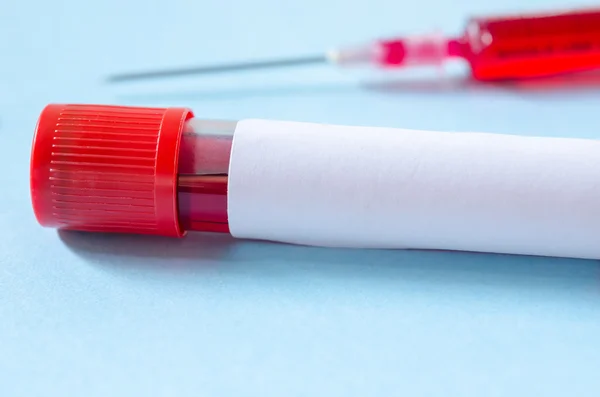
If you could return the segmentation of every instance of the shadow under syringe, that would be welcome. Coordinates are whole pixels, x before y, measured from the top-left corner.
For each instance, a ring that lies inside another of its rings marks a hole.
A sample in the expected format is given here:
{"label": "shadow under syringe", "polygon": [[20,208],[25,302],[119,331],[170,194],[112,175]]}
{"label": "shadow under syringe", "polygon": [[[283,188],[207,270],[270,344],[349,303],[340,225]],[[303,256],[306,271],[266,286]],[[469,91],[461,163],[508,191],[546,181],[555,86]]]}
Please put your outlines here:
{"label": "shadow under syringe", "polygon": [[340,283],[348,280],[386,285],[410,283],[416,288],[427,287],[493,288],[521,292],[541,291],[549,294],[600,293],[600,262],[596,261],[458,252],[403,250],[372,250],[316,248],[258,241],[236,240],[227,235],[192,233],[182,239],[173,239],[143,236],[98,234],[60,231],[60,239],[76,254],[89,264],[120,275],[142,277],[151,275],[153,279],[164,277],[194,283],[210,274],[231,279],[239,278],[259,280],[329,279]]}
{"label": "shadow under syringe", "polygon": [[416,93],[429,93],[452,92],[462,93],[473,92],[499,92],[519,94],[554,93],[569,93],[600,92],[600,70],[592,70],[583,72],[566,74],[554,76],[517,80],[507,80],[495,82],[479,82],[469,78],[461,77],[455,77],[431,79],[407,79],[365,83],[362,87],[368,90],[396,94],[409,92]]}
{"label": "shadow under syringe", "polygon": [[398,95],[428,95],[451,94],[455,95],[484,93],[487,95],[497,93],[519,95],[517,96],[531,95],[535,96],[552,94],[571,95],[590,93],[600,93],[600,70],[596,70],[555,76],[523,80],[510,80],[498,82],[479,82],[464,76],[454,76],[427,78],[388,78],[376,80],[368,80],[354,83],[348,82],[311,84],[304,82],[297,84],[285,84],[274,86],[242,87],[231,89],[192,90],[152,91],[142,93],[122,94],[117,97],[126,103],[151,102],[165,103],[171,101],[207,101],[230,100],[260,97],[280,97],[323,96],[360,91],[375,94]]}

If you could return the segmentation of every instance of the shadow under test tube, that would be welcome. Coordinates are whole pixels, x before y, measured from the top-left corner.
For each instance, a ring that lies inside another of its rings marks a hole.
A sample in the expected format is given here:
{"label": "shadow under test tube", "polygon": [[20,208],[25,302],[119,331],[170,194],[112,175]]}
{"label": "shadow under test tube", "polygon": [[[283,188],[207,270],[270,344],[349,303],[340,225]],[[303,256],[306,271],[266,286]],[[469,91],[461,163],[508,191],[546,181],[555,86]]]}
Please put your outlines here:
{"label": "shadow under test tube", "polygon": [[229,232],[227,213],[227,190],[229,161],[231,151],[233,134],[238,122],[232,121],[218,121],[204,120],[192,118],[186,122],[181,140],[178,175],[178,200],[180,225],[184,230],[193,231],[221,232],[225,233]]}

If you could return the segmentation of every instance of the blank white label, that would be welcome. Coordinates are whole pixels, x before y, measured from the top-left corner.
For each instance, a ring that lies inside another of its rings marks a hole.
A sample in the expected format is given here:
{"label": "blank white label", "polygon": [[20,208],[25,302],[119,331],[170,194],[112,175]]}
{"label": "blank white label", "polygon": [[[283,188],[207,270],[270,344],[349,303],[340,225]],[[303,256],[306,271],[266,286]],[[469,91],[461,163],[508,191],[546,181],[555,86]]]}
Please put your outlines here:
{"label": "blank white label", "polygon": [[238,123],[234,136],[229,173],[228,212],[231,233],[235,237],[330,247],[439,249],[600,259],[600,142],[592,140],[517,136],[479,133],[457,133],[380,128],[355,127],[259,120],[245,120]]}

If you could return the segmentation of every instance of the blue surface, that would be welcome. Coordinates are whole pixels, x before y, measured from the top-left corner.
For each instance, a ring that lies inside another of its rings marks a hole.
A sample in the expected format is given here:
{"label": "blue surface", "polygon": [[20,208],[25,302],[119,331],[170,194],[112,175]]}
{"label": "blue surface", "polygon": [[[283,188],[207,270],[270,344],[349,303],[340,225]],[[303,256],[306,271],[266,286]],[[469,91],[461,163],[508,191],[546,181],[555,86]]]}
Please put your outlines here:
{"label": "blue surface", "polygon": [[599,84],[549,84],[517,89],[479,88],[452,78],[441,84],[432,80],[383,82],[381,76],[356,76],[322,68],[244,74],[112,87],[101,84],[102,77],[110,73],[155,67],[311,53],[332,45],[360,42],[367,38],[435,27],[456,33],[468,14],[594,4],[589,2],[505,0],[494,5],[468,0],[424,0],[408,3],[395,0],[216,1],[27,1],[3,3],[0,13],[0,138],[0,234],[0,396],[354,396],[377,395],[434,396],[599,396],[600,380],[600,263],[588,261],[459,253],[325,250],[264,243],[232,241],[228,237],[193,235],[183,240],[59,233],[38,227],[31,212],[28,185],[28,161],[32,133],[39,110],[48,102],[81,102],[191,106],[200,117],[233,119],[257,117],[350,124],[598,138]]}

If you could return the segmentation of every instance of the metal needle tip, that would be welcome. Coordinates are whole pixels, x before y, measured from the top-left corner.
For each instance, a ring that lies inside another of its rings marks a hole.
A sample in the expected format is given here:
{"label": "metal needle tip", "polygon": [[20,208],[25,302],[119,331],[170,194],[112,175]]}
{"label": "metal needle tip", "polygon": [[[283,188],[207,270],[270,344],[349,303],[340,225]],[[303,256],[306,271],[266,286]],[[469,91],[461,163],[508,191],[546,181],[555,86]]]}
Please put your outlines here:
{"label": "metal needle tip", "polygon": [[112,75],[107,78],[107,83],[113,83],[142,80],[179,77],[203,74],[231,72],[257,69],[298,66],[326,63],[328,58],[324,55],[312,56],[294,58],[262,61],[232,64],[227,64],[164,70],[151,71],[145,72],[138,72]]}

